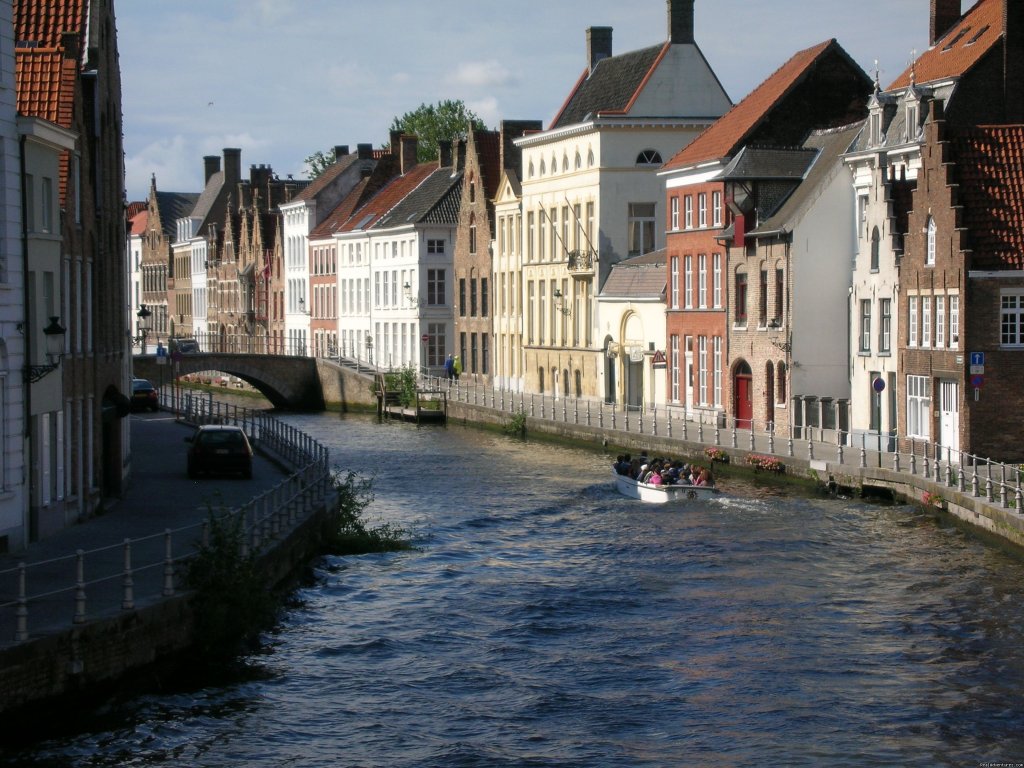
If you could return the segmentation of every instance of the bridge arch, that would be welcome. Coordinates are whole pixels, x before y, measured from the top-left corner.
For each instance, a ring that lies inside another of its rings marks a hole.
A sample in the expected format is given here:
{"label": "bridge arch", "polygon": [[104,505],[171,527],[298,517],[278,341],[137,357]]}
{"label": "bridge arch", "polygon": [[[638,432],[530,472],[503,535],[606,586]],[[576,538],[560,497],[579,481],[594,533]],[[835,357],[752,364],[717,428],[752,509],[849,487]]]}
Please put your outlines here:
{"label": "bridge arch", "polygon": [[159,384],[161,380],[168,382],[179,376],[207,371],[217,371],[243,379],[263,394],[274,407],[293,410],[323,410],[324,398],[315,358],[272,355],[215,353],[197,353],[178,356],[176,361],[167,356],[165,365],[158,364],[156,355],[136,355],[133,359],[133,374]]}

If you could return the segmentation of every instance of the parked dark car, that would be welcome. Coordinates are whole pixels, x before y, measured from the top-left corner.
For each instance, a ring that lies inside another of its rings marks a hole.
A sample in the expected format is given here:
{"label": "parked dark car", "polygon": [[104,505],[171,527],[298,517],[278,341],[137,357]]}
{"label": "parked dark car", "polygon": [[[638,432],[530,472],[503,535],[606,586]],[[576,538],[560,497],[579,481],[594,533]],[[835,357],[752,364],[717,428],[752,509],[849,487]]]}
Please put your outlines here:
{"label": "parked dark car", "polygon": [[195,354],[201,352],[199,344],[195,339],[181,338],[172,338],[168,341],[171,353],[178,352],[182,354]]}
{"label": "parked dark car", "polygon": [[132,388],[131,407],[133,411],[142,411],[148,409],[155,412],[159,410],[159,397],[156,389],[151,382],[145,379],[135,378],[132,382]]}
{"label": "parked dark car", "polygon": [[187,458],[187,473],[190,478],[196,478],[202,473],[222,473],[239,472],[246,478],[252,478],[253,460],[253,450],[245,433],[240,427],[225,425],[204,425],[199,427],[193,435],[185,439],[190,445]]}

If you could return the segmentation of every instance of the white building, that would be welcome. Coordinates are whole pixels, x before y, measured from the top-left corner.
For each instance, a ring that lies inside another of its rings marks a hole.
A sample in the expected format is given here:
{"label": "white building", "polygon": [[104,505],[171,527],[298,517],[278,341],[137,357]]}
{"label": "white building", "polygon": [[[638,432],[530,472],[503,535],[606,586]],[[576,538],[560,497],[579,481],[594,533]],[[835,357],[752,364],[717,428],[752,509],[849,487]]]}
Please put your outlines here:
{"label": "white building", "polygon": [[611,321],[599,317],[596,297],[614,263],[664,246],[665,193],[656,171],[732,105],[693,38],[693,0],[671,0],[668,5],[668,39],[664,44],[612,57],[610,27],[587,30],[588,66],[548,130],[515,141],[522,151],[522,283],[524,380],[527,391],[567,393],[582,397],[604,396],[621,402],[625,391],[606,392],[606,348],[615,339]]}
{"label": "white building", "polygon": [[281,205],[284,264],[285,309],[285,344],[289,354],[305,355],[314,354],[317,347],[313,343],[313,334],[325,328],[315,328],[313,280],[310,264],[314,257],[314,250],[311,246],[310,235],[376,166],[371,144],[360,144],[356,155],[349,154],[348,146],[341,145],[334,148],[335,161],[293,199]]}

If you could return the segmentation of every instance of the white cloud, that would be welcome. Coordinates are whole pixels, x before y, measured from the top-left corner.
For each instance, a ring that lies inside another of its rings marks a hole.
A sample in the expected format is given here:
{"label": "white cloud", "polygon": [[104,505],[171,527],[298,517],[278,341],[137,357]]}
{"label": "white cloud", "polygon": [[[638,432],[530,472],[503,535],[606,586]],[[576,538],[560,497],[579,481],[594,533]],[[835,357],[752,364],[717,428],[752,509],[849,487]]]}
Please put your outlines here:
{"label": "white cloud", "polygon": [[495,60],[467,62],[459,64],[455,73],[450,80],[457,84],[475,87],[499,87],[514,84],[514,79],[511,73],[499,62]]}

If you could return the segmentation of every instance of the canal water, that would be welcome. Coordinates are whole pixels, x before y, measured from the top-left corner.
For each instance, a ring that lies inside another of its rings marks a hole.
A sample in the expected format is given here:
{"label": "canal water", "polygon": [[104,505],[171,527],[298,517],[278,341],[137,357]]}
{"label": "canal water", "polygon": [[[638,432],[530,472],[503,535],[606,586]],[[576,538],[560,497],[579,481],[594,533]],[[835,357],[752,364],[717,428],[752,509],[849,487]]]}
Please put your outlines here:
{"label": "canal water", "polygon": [[0,764],[48,766],[383,766],[394,768],[429,766],[968,766],[1024,760],[1024,564],[908,507],[793,496],[747,483],[725,483],[725,498],[668,509],[643,506],[611,491],[608,456],[460,428],[422,427],[326,413],[287,419],[329,446],[339,469],[374,478],[369,521],[397,523],[415,532],[416,551],[323,560],[313,582],[300,589],[245,675],[159,695],[124,696],[83,717],[68,733],[4,754]]}

